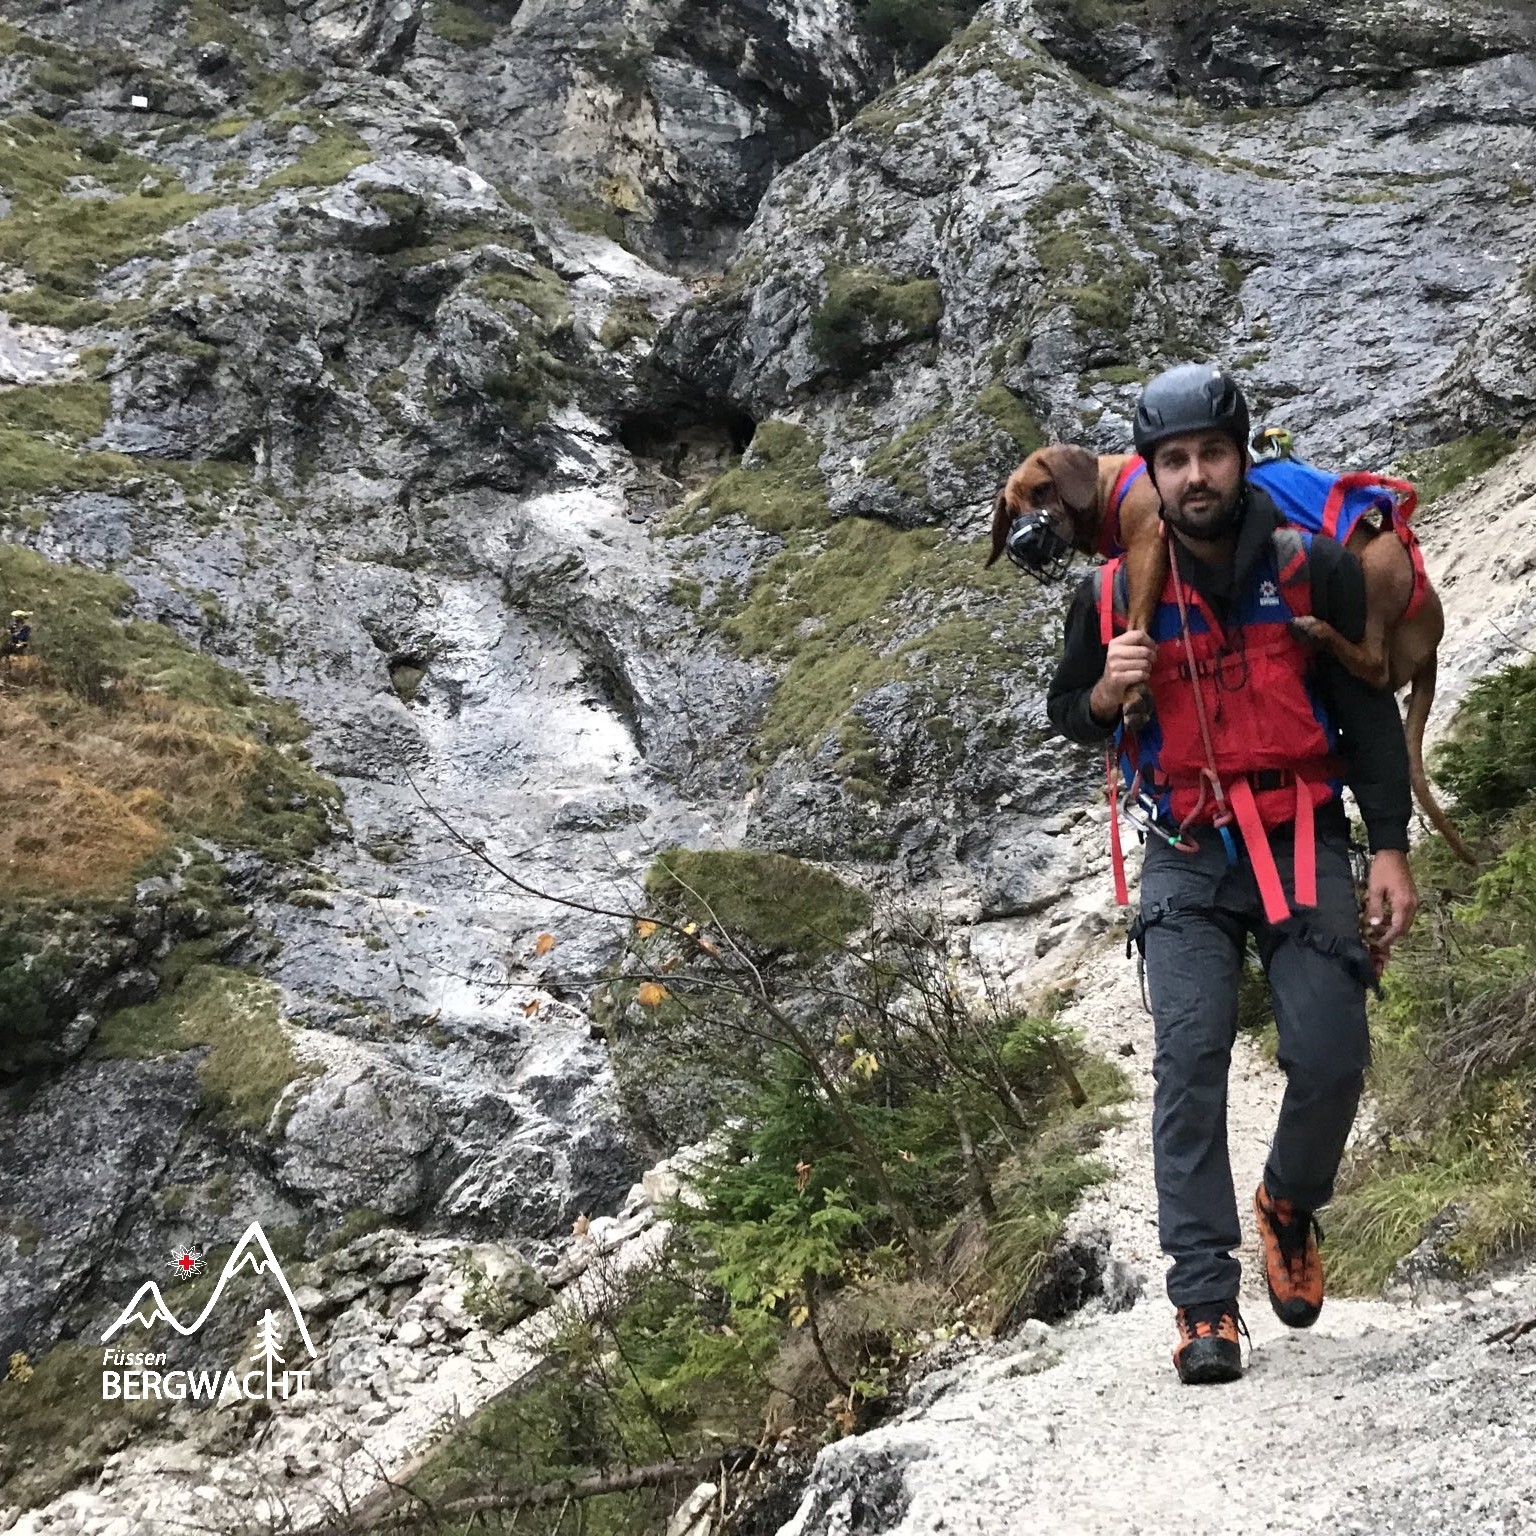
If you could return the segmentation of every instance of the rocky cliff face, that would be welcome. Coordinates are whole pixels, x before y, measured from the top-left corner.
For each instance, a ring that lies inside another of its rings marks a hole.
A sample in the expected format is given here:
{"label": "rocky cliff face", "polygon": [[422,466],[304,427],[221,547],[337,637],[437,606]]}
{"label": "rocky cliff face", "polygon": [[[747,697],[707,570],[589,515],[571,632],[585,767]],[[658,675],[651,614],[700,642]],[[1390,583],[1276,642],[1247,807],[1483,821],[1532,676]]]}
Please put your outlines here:
{"label": "rocky cliff face", "polygon": [[[225,931],[224,956],[267,978],[300,1072],[256,1126],[210,1121],[192,1060],[82,1059],[97,1019],[136,996],[111,978],[74,1006],[57,1058],[9,1074],[0,1165],[0,1346],[35,1351],[98,1327],[176,1237],[229,1242],[252,1217],[314,1237],[356,1212],[463,1239],[515,1238],[547,1268],[574,1216],[615,1208],[639,1168],[584,1006],[622,936],[624,918],[551,906],[543,891],[622,915],[649,856],[669,843],[772,846],[940,896],[975,922],[978,945],[1027,985],[1104,924],[1064,816],[1090,794],[1087,763],[1045,735],[1042,697],[1061,601],[982,563],[990,495],[1021,454],[1050,437],[1120,451],[1139,382],[1163,362],[1218,355],[1318,461],[1383,467],[1408,451],[1529,420],[1536,34],[1524,6],[1110,3],[990,0],[937,56],[848,1],[740,0],[707,8],[670,0],[33,1],[4,30],[0,368],[39,405],[33,436],[57,452],[9,501],[7,537],[54,560],[113,570],[133,587],[133,608],[295,705],[310,723],[312,765],[345,792],[343,834],[297,863],[207,845],[247,922]],[[90,429],[47,415],[56,390],[94,370],[111,396]],[[157,917],[121,964],[142,969],[169,946]],[[135,903],[160,912],[186,888],[174,872]],[[1020,942],[1022,919],[1051,907],[1052,925]]]}

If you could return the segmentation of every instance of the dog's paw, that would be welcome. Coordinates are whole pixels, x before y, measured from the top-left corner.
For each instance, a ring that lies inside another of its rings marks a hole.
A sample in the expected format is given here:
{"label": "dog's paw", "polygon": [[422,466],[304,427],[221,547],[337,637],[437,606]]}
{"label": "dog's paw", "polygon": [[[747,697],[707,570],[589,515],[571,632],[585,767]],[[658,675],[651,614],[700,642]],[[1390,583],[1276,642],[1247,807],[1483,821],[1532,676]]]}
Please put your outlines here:
{"label": "dog's paw", "polygon": [[1141,731],[1149,722],[1152,715],[1152,699],[1149,691],[1144,688],[1139,688],[1127,697],[1122,709],[1122,716],[1125,727],[1132,731]]}
{"label": "dog's paw", "polygon": [[1321,644],[1323,640],[1323,626],[1321,621],[1314,616],[1306,615],[1292,618],[1289,625],[1291,632],[1298,638],[1311,644]]}

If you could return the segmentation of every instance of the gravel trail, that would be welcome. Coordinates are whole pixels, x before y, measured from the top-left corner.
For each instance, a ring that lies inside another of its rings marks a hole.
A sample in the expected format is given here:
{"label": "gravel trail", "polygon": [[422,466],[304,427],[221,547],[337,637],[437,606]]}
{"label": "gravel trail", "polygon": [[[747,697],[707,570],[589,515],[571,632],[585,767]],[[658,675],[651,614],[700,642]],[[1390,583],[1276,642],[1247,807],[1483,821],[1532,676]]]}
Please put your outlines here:
{"label": "gravel trail", "polygon": [[[1237,1041],[1229,1090],[1229,1139],[1244,1233],[1242,1310],[1253,1337],[1248,1373],[1235,1385],[1186,1388],[1171,1369],[1172,1311],[1164,1296],[1150,1155],[1152,1027],[1123,947],[1101,942],[1078,962],[1076,999],[1062,1018],[1127,1071],[1135,1096],[1099,1151],[1114,1173],[1074,1213],[1072,1231],[1107,1233],[1110,1255],[1142,1276],[1142,1299],[1115,1313],[1096,1302],[1054,1331],[1028,1324],[1019,1337],[918,1386],[917,1405],[886,1427],[824,1449],[803,1504],[780,1536],[1013,1536],[1036,1532],[1094,1536],[1243,1536],[1270,1531],[1322,1536],[1502,1536],[1536,1529],[1536,1333],[1510,1346],[1481,1342],[1496,1329],[1536,1313],[1536,1267],[1510,1272],[1454,1301],[1422,1307],[1330,1297],[1314,1329],[1295,1333],[1277,1322],[1264,1294],[1249,1201],[1262,1170],[1284,1080],[1246,1037]],[[1536,446],[1516,454],[1425,518],[1420,532],[1448,614],[1433,728],[1443,728],[1472,680],[1536,646]]]}

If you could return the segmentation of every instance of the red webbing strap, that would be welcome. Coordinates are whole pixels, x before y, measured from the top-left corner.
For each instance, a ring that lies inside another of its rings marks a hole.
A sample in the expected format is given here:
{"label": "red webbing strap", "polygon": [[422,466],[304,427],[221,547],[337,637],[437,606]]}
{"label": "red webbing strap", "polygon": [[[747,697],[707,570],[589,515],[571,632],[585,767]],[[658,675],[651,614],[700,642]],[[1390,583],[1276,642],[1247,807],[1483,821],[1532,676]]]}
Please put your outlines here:
{"label": "red webbing strap", "polygon": [[1354,472],[1338,476],[1324,505],[1320,531],[1330,537],[1337,537],[1339,520],[1345,498],[1350,492],[1360,489],[1385,490],[1395,499],[1390,520],[1399,528],[1399,535],[1417,508],[1417,491],[1410,482],[1369,472]]}
{"label": "red webbing strap", "polygon": [[1405,608],[1401,622],[1405,623],[1413,619],[1427,600],[1429,584],[1424,558],[1419,543],[1405,523],[1399,523],[1398,527],[1399,535],[1408,551],[1413,569],[1413,582],[1409,601]]}
{"label": "red webbing strap", "polygon": [[1294,826],[1294,845],[1293,874],[1296,906],[1317,907],[1317,884],[1316,847],[1314,831],[1314,806],[1308,782],[1299,774],[1296,778],[1296,812]]}
{"label": "red webbing strap", "polygon": [[1098,553],[1107,557],[1124,546],[1121,536],[1121,509],[1132,484],[1146,471],[1145,461],[1138,456],[1132,456],[1118,475],[1110,496],[1109,509],[1101,528]]}
{"label": "red webbing strap", "polygon": [[1123,906],[1130,904],[1117,799],[1116,769],[1113,745],[1106,748],[1106,789],[1109,812],[1110,846],[1116,905]]}
{"label": "red webbing strap", "polygon": [[[1129,904],[1117,795],[1117,768],[1114,745],[1110,743],[1105,752],[1106,791],[1109,814],[1109,835],[1116,904],[1123,906]],[[1120,561],[1112,560],[1102,568],[1099,603],[1100,641],[1107,647],[1114,636],[1114,580]]]}
{"label": "red webbing strap", "polygon": [[1238,775],[1228,788],[1227,797],[1244,840],[1262,901],[1266,920],[1273,924],[1281,923],[1290,916],[1290,910],[1251,786],[1246,777]]}

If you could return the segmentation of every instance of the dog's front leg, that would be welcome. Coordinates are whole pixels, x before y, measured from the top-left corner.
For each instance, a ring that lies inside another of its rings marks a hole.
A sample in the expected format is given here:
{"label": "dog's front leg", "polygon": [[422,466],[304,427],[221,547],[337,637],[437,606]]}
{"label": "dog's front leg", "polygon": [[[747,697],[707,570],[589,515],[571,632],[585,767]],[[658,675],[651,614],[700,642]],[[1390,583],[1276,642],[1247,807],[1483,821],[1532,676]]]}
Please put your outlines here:
{"label": "dog's front leg", "polygon": [[1389,658],[1385,627],[1368,614],[1367,629],[1363,642],[1357,645],[1350,642],[1331,625],[1315,616],[1308,615],[1295,618],[1291,621],[1292,630],[1308,641],[1330,651],[1348,671],[1370,686],[1385,689],[1389,681]]}
{"label": "dog's front leg", "polygon": [[[1168,577],[1168,548],[1158,523],[1154,522],[1139,533],[1125,555],[1128,587],[1128,629],[1150,634],[1157,605]],[[1126,725],[1135,731],[1141,728],[1151,719],[1152,699],[1150,691],[1144,684],[1127,691],[1123,714]]]}

